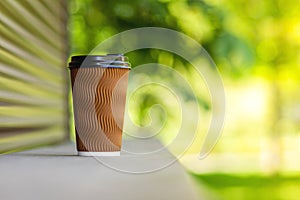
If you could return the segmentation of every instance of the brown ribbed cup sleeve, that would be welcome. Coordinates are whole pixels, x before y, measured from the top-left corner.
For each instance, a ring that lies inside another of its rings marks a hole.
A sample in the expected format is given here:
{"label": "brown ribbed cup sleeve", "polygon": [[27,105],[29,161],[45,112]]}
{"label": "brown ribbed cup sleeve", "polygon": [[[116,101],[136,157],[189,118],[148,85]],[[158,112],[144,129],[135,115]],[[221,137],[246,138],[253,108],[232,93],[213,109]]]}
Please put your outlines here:
{"label": "brown ribbed cup sleeve", "polygon": [[129,69],[122,68],[85,67],[87,68],[71,68],[71,78],[73,98],[73,106],[75,122],[77,149],[79,151],[101,152],[120,151],[122,140],[122,134],[126,96]]}

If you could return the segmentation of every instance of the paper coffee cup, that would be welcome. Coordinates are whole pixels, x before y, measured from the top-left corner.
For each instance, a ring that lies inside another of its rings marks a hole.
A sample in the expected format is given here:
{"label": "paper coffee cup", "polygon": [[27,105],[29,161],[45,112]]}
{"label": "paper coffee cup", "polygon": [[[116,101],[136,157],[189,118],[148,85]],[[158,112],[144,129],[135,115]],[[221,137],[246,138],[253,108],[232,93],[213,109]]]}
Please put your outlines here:
{"label": "paper coffee cup", "polygon": [[74,115],[76,136],[76,144],[79,156],[118,156],[120,153],[122,142],[122,135],[128,78],[130,67],[127,57],[119,54],[109,54],[105,56],[98,55],[80,56],[73,56],[69,65],[71,77]]}

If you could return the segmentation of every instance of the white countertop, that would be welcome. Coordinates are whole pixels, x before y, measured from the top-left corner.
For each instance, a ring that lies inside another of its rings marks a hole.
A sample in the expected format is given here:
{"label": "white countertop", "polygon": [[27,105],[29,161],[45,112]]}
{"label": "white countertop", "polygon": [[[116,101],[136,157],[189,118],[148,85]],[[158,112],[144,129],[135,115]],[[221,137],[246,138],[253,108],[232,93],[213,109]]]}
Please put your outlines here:
{"label": "white countertop", "polygon": [[[26,200],[54,200],[58,199],[71,200],[80,200],[84,199],[93,200],[111,200],[115,199],[130,200],[153,200],[157,199],[162,200],[187,200],[206,199],[201,191],[200,185],[196,185],[179,163],[175,160],[171,165],[150,173],[142,173],[138,174],[126,173],[113,169],[107,166],[112,165],[118,169],[132,170],[134,166],[140,173],[144,169],[148,170],[159,165],[155,166],[155,164],[167,160],[174,160],[174,158],[167,152],[161,154],[161,156],[150,156],[146,155],[138,156],[122,153],[120,157],[107,157],[100,161],[93,157],[79,157],[76,152],[74,144],[70,142],[59,145],[46,147],[10,154],[0,156],[0,198],[4,200],[15,200],[19,199]],[[124,146],[133,145],[129,142],[125,142]],[[149,163],[155,163],[150,167]]]}

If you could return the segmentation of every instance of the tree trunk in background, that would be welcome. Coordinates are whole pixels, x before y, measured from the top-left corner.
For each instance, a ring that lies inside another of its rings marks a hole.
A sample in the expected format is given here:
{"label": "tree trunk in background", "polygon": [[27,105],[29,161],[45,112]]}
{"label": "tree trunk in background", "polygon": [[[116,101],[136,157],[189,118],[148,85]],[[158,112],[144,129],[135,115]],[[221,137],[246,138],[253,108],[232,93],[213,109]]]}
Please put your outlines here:
{"label": "tree trunk in background", "polygon": [[269,150],[270,153],[268,170],[270,173],[275,175],[278,174],[281,168],[282,156],[282,140],[281,142],[282,136],[281,124],[282,116],[282,110],[283,102],[281,89],[277,78],[277,72],[276,75],[271,84],[271,99],[272,97],[270,104],[271,114],[270,119],[272,120],[270,124],[271,124],[269,138],[270,143]]}

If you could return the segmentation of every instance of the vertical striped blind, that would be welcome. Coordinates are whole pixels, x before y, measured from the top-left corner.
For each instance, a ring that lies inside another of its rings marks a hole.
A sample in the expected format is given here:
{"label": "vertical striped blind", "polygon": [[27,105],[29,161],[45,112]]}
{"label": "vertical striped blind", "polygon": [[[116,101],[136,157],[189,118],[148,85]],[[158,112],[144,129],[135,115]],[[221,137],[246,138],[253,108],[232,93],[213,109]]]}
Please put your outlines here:
{"label": "vertical striped blind", "polygon": [[1,0],[0,3],[0,153],[26,148],[38,145],[53,143],[68,138],[68,77],[66,67],[68,49],[67,42],[67,0]]}

